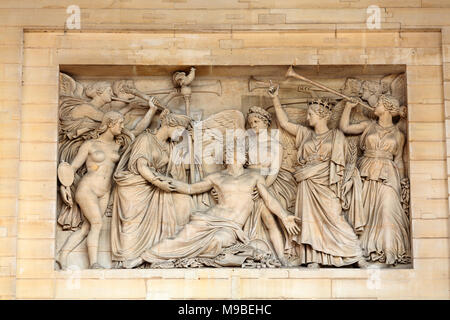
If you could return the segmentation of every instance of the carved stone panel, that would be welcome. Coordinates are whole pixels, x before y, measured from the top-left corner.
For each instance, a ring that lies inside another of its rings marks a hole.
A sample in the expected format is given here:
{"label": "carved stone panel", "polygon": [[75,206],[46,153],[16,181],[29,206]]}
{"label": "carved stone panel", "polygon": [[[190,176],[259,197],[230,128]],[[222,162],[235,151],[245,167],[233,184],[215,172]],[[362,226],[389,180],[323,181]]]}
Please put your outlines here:
{"label": "carved stone panel", "polygon": [[221,267],[265,268],[408,267],[411,260],[407,131],[406,77],[402,66],[357,67],[300,67],[278,66],[254,67],[150,67],[140,74],[117,78],[113,69],[97,66],[90,69],[67,66],[60,74],[59,111],[57,268],[176,268]]}

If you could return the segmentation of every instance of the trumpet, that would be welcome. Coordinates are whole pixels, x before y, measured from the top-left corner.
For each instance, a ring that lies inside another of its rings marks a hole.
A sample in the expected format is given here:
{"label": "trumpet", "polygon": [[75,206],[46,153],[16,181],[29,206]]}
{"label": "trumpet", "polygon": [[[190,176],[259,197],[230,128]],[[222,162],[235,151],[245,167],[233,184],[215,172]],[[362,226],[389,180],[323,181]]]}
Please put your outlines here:
{"label": "trumpet", "polygon": [[[280,82],[280,88],[287,89],[295,89],[299,92],[308,93],[310,93],[310,91],[323,91],[325,90],[312,88],[308,86],[295,84],[286,82]],[[271,82],[267,81],[258,80],[251,76],[248,81],[248,92],[252,92],[257,89],[267,89],[270,87],[270,83]]]}
{"label": "trumpet", "polygon": [[[168,109],[167,108],[167,107],[163,105],[160,101],[153,96],[148,95],[134,88],[130,87],[125,87],[125,91],[138,97],[144,99],[142,100],[149,101],[153,98],[153,102],[156,107],[162,110]],[[126,100],[121,99],[117,101],[121,101],[121,100],[125,102]],[[119,99],[120,98],[116,98],[115,100]]]}
{"label": "trumpet", "polygon": [[[293,70],[293,66],[290,66],[285,76],[290,77],[304,81],[317,87],[324,90],[332,93],[349,101],[353,101],[355,100],[350,97],[345,95],[333,89],[327,87],[319,83],[302,76],[298,74]],[[358,104],[372,111],[374,110],[374,108],[360,101],[356,101]]]}

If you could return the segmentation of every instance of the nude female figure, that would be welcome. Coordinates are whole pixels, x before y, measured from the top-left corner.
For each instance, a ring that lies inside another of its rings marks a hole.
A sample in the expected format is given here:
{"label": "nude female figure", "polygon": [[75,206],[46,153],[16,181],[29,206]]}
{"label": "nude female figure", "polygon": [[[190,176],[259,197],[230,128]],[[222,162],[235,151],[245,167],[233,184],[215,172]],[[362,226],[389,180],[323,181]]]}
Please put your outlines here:
{"label": "nude female figure", "polygon": [[[110,111],[104,114],[101,125],[95,130],[98,137],[84,142],[80,147],[76,155],[71,163],[61,162],[69,167],[73,175],[81,166],[85,165],[87,169],[87,173],[79,180],[75,193],[75,201],[80,208],[85,220],[80,229],[70,235],[62,247],[57,257],[56,261],[62,269],[66,269],[68,254],[80,244],[87,235],[87,244],[90,268],[93,269],[103,268],[98,262],[98,246],[101,228],[102,228],[102,217],[106,210],[109,200],[112,184],[112,178],[115,167],[120,158],[120,152],[121,146],[117,139],[121,134],[124,127],[124,120],[123,116],[120,112]],[[61,197],[64,203],[70,207],[74,205],[70,189],[70,186],[61,186],[60,191]],[[141,127],[150,121],[157,109],[152,100],[149,101],[150,109],[147,116],[142,122],[146,122],[136,127]]]}

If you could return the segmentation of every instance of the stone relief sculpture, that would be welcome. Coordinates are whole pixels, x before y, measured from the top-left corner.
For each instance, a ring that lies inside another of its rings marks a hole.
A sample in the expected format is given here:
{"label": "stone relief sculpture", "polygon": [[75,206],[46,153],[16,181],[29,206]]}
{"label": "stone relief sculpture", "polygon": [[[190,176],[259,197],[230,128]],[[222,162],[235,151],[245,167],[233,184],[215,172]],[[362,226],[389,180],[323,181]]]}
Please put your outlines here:
{"label": "stone relief sculpture", "polygon": [[[220,80],[198,85],[195,70],[174,72],[170,78],[173,88],[149,91],[137,89],[139,83],[131,80],[105,81],[82,83],[64,74],[60,75],[58,198],[58,232],[70,232],[59,244],[56,262],[61,269],[67,269],[69,254],[86,239],[89,268],[103,268],[98,259],[100,233],[106,230],[110,247],[110,265],[114,268],[244,267],[249,268],[298,267],[381,267],[408,264],[411,260],[409,209],[409,182],[404,164],[406,136],[406,80],[404,74],[390,74],[377,79],[346,78],[340,91],[297,74],[291,67],[284,80],[275,84],[250,77],[247,90],[253,93],[264,88],[265,104],[238,107],[217,110],[203,120],[196,113],[202,100],[194,97],[211,94],[219,98],[223,92]],[[175,100],[184,103],[184,114],[176,113],[171,105]],[[283,98],[283,92],[290,92],[289,98]],[[164,95],[159,101],[153,95]]]}

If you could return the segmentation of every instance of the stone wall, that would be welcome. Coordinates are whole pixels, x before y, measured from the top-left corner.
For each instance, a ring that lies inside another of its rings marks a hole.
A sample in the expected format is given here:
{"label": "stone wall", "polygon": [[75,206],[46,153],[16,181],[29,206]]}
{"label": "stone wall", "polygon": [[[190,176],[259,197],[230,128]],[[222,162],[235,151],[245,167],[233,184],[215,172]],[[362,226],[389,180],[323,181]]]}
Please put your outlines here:
{"label": "stone wall", "polygon": [[[58,1],[5,0],[0,3],[0,259],[0,297],[4,299],[101,298],[147,299],[162,298],[366,298],[374,299],[417,298],[449,299],[449,251],[448,168],[450,133],[449,85],[450,5],[448,1],[426,0],[385,1],[331,0],[318,1],[306,0],[226,0],[171,0],[149,1],[140,0]],[[386,270],[334,269],[306,270],[284,269],[277,270],[211,269],[183,270],[110,270],[54,271],[56,213],[56,174],[58,79],[60,65],[78,66],[83,64],[106,65],[310,65],[318,67],[326,65],[405,65],[407,74],[412,223],[413,269]],[[81,30],[64,30],[66,7],[75,3],[81,7]],[[381,30],[366,29],[367,7],[374,4],[381,8]]]}

